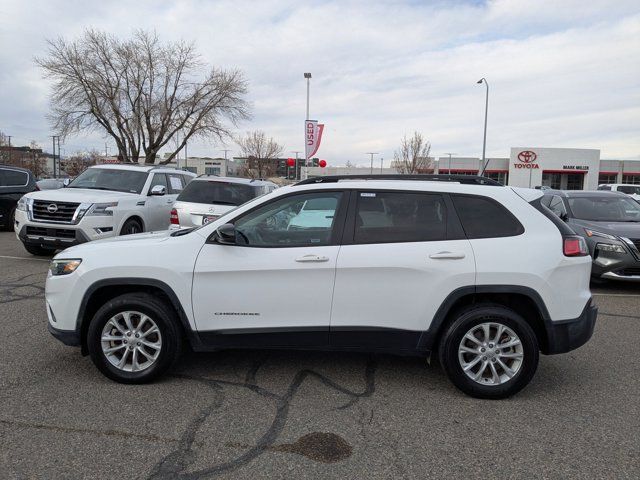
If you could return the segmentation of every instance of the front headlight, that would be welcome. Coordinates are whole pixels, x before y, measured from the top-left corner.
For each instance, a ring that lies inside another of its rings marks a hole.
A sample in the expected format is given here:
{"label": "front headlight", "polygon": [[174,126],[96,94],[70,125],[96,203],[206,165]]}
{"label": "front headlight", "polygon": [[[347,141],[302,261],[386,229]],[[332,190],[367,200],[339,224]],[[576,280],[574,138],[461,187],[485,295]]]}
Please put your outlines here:
{"label": "front headlight", "polygon": [[584,230],[588,237],[593,237],[593,236],[597,237],[604,238],[611,240],[619,240],[616,236],[592,230],[585,228]]}
{"label": "front headlight", "polygon": [[111,202],[109,203],[95,203],[89,208],[85,214],[85,216],[113,216],[113,211],[109,209],[117,206],[119,202]]}
{"label": "front headlight", "polygon": [[49,269],[52,276],[67,275],[73,273],[80,265],[82,261],[81,259],[54,259],[51,263]]}
{"label": "front headlight", "polygon": [[620,245],[604,243],[599,243],[597,244],[596,245],[596,249],[603,251],[617,253],[626,253],[625,248]]}
{"label": "front headlight", "polygon": [[28,210],[28,206],[31,200],[25,197],[27,196],[23,196],[18,200],[16,208],[18,210],[24,211],[26,212]]}

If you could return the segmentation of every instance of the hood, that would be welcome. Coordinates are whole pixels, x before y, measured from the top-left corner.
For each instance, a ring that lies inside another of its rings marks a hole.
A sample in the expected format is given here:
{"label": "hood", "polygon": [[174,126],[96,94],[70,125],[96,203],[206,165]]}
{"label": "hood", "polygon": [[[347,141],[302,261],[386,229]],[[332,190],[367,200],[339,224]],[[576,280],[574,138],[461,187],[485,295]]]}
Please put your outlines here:
{"label": "hood", "polygon": [[89,242],[70,247],[57,254],[56,257],[63,258],[69,258],[70,255],[81,257],[86,250],[95,256],[95,251],[101,248],[110,248],[125,249],[129,246],[145,246],[144,241],[149,246],[155,245],[163,242],[167,240],[173,232],[168,230],[160,231],[128,235],[118,236]]}
{"label": "hood", "polygon": [[63,188],[54,190],[47,190],[32,192],[26,195],[27,198],[56,202],[94,203],[102,202],[117,201],[118,199],[129,198],[133,195],[138,195],[133,193],[91,189],[69,188]]}
{"label": "hood", "polygon": [[578,234],[584,234],[584,231],[577,231],[578,229],[587,228],[596,231],[612,235],[626,237],[632,239],[640,239],[640,222],[621,222],[589,221],[587,220],[571,219],[571,225]]}

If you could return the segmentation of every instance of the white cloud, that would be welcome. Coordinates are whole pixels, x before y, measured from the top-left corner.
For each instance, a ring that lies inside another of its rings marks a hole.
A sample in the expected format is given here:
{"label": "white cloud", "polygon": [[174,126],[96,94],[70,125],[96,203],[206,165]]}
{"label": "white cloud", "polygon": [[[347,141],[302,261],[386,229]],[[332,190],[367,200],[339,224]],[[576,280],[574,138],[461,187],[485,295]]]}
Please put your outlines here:
{"label": "white cloud", "polygon": [[[640,6],[635,2],[607,2],[495,1],[486,3],[385,1],[381,2],[206,1],[68,2],[0,0],[0,128],[25,144],[33,137],[47,145],[48,127],[45,120],[47,87],[31,59],[45,51],[45,38],[57,35],[76,36],[88,25],[126,36],[134,28],[156,29],[164,39],[194,39],[207,62],[226,67],[240,67],[250,81],[250,99],[254,106],[254,118],[241,126],[240,131],[261,128],[284,143],[288,150],[301,150],[305,104],[304,71],[312,71],[311,116],[327,123],[320,155],[335,165],[350,160],[367,164],[366,151],[379,151],[388,161],[402,136],[417,128],[429,137],[435,153],[451,151],[464,155],[480,155],[485,87],[474,82],[486,76],[490,84],[488,155],[507,156],[511,145],[562,146],[601,148],[603,158],[640,158]],[[67,139],[67,149],[92,145],[105,147],[99,134]],[[221,146],[190,145],[189,154],[217,154]]]}

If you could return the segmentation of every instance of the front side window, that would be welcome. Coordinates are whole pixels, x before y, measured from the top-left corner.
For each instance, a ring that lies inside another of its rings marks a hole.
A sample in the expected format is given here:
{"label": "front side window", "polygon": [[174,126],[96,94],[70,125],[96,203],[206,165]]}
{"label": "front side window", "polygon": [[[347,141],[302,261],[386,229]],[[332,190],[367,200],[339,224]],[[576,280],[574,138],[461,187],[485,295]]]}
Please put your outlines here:
{"label": "front side window", "polygon": [[354,242],[359,244],[415,242],[444,240],[446,236],[446,209],[442,196],[437,194],[408,193],[400,192],[358,192],[355,221]]}
{"label": "front side window", "polygon": [[504,207],[495,201],[486,197],[482,197],[457,195],[452,195],[452,199],[466,235],[470,239],[493,238],[515,236],[524,233],[524,228],[516,218]]}
{"label": "front side window", "polygon": [[151,184],[149,188],[149,192],[154,187],[158,185],[162,186],[165,188],[165,192],[169,193],[168,192],[168,188],[167,184],[166,175],[162,173],[155,173],[153,176]]}
{"label": "front side window", "polygon": [[640,186],[622,185],[617,187],[617,191],[619,191],[628,194],[640,194]]}
{"label": "front side window", "polygon": [[258,208],[237,219],[234,223],[236,231],[236,244],[257,247],[286,247],[309,246],[323,246],[332,244],[332,236],[336,214],[342,194],[341,192],[316,192],[285,197]]}
{"label": "front side window", "polygon": [[148,176],[147,172],[138,171],[127,169],[95,168],[88,168],[69,184],[68,188],[75,188],[105,190],[117,191],[140,194],[143,188]]}

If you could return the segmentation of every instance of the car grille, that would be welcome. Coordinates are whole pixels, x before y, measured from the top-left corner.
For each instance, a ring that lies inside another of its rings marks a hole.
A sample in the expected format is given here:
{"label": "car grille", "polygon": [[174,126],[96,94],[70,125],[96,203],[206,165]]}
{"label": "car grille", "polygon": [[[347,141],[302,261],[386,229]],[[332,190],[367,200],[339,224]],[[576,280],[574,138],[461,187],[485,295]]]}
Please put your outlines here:
{"label": "car grille", "polygon": [[27,226],[26,231],[27,236],[47,237],[63,239],[68,240],[74,240],[76,236],[75,230],[69,229],[61,229],[49,228],[35,227]]}
{"label": "car grille", "polygon": [[[73,217],[77,208],[79,203],[58,202],[38,200],[33,201],[33,219],[38,221],[49,222],[72,223]],[[54,205],[56,210],[53,212],[50,211]]]}

